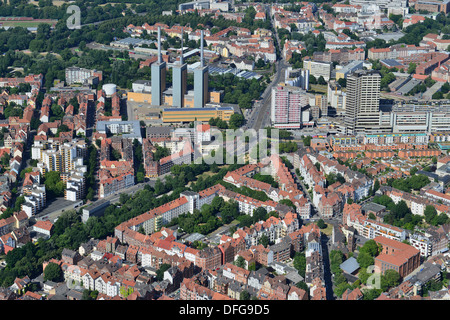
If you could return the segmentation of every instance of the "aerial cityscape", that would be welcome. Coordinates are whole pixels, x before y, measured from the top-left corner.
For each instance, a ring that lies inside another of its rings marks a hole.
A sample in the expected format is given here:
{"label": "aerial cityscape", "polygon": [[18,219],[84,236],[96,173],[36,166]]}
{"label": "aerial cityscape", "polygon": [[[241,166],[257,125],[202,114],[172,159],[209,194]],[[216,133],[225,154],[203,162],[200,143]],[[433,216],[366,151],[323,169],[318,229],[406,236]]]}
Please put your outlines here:
{"label": "aerial cityscape", "polygon": [[229,301],[318,300],[450,300],[450,0],[361,0],[296,2],[220,0],[173,1],[11,0],[0,3],[0,284],[0,300],[206,300]]}

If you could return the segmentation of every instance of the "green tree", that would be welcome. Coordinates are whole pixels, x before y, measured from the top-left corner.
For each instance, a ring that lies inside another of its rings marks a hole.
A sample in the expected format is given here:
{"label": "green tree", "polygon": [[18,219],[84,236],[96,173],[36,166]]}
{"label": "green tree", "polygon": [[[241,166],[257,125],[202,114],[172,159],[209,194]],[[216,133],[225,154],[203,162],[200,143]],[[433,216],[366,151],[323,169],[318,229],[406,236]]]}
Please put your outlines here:
{"label": "green tree", "polygon": [[247,291],[243,290],[240,294],[240,300],[250,300],[250,295]]}
{"label": "green tree", "polygon": [[347,82],[346,78],[341,78],[337,81],[338,83],[341,87],[345,88],[347,84]]}
{"label": "green tree", "polygon": [[243,115],[239,113],[234,113],[230,118],[229,123],[229,127],[232,129],[237,129],[241,127],[245,122],[245,119]]}
{"label": "green tree", "polygon": [[162,281],[164,277],[164,272],[168,270],[171,266],[170,264],[164,263],[163,264],[159,266],[161,267],[156,271],[156,280],[158,281]]}
{"label": "green tree", "polygon": [[239,257],[235,260],[235,264],[237,267],[244,268],[245,268],[246,264],[245,260],[242,256],[238,256]]}
{"label": "green tree", "polygon": [[125,193],[121,193],[119,196],[119,201],[121,204],[125,204],[131,197],[130,195]]}
{"label": "green tree", "polygon": [[139,183],[144,182],[145,176],[145,174],[143,172],[139,171],[138,173],[137,171],[136,178],[137,182]]}
{"label": "green tree", "polygon": [[268,239],[267,235],[263,234],[258,241],[259,243],[260,244],[264,246],[266,249],[269,244],[269,237]]}
{"label": "green tree", "polygon": [[363,296],[363,300],[374,300],[380,296],[382,292],[382,290],[380,289],[364,289],[362,290]]}
{"label": "green tree", "polygon": [[433,219],[435,223],[432,225],[442,225],[447,223],[449,219],[449,217],[443,212],[441,212],[438,216]]}
{"label": "green tree", "polygon": [[91,297],[90,290],[86,289],[83,291],[82,298],[80,299],[85,300],[95,300]]}
{"label": "green tree", "polygon": [[292,208],[293,208],[294,211],[296,211],[296,207],[294,203],[289,199],[283,199],[278,202],[281,204],[283,204],[288,206]]}
{"label": "green tree", "polygon": [[311,138],[312,140],[311,136],[307,136],[303,138],[303,141],[304,145],[309,147],[311,144]]}
{"label": "green tree", "polygon": [[353,289],[351,285],[347,282],[343,282],[339,284],[334,288],[334,292],[338,297],[342,297],[342,294],[348,289],[352,290]]}
{"label": "green tree", "polygon": [[66,187],[66,184],[61,180],[60,176],[60,172],[56,171],[50,171],[45,174],[44,179],[44,184],[46,188],[47,196],[50,199],[57,197],[61,197],[64,196],[64,191]]}
{"label": "green tree", "polygon": [[388,288],[392,288],[397,286],[400,282],[400,274],[396,271],[392,269],[387,269],[381,279],[381,289],[385,292]]}
{"label": "green tree", "polygon": [[254,210],[253,215],[253,222],[257,222],[263,220],[264,222],[267,218],[268,214],[267,215],[267,210],[263,207],[258,207],[258,208]]}
{"label": "green tree", "polygon": [[295,286],[306,291],[307,295],[309,292],[309,288],[307,284],[303,281],[301,281],[297,283],[296,282]]}
{"label": "green tree", "polygon": [[324,221],[323,219],[319,219],[317,222],[317,226],[321,229],[324,229],[328,226],[327,225]]}
{"label": "green tree", "polygon": [[293,265],[295,269],[297,269],[300,276],[305,277],[306,267],[306,257],[304,253],[301,253],[297,252],[294,257]]}
{"label": "green tree", "polygon": [[326,85],[327,83],[323,77],[324,76],[320,76],[317,81],[319,85]]}
{"label": "green tree", "polygon": [[408,67],[407,73],[408,72],[410,74],[414,73],[416,69],[416,66],[418,66],[414,63],[410,63]]}
{"label": "green tree", "polygon": [[364,243],[364,245],[360,248],[359,252],[362,253],[366,253],[372,257],[376,256],[379,252],[379,247],[377,243],[373,240],[369,240]]}
{"label": "green tree", "polygon": [[374,264],[374,258],[369,254],[365,252],[360,252],[357,258],[357,261],[362,268],[366,268],[369,266]]}
{"label": "green tree", "polygon": [[63,273],[59,265],[55,263],[51,262],[50,261],[44,270],[44,280],[47,281],[51,281],[58,282],[62,281],[63,275]]}
{"label": "green tree", "polygon": [[425,220],[427,223],[431,223],[433,220],[437,215],[437,211],[435,207],[431,205],[427,205],[425,208],[424,212]]}

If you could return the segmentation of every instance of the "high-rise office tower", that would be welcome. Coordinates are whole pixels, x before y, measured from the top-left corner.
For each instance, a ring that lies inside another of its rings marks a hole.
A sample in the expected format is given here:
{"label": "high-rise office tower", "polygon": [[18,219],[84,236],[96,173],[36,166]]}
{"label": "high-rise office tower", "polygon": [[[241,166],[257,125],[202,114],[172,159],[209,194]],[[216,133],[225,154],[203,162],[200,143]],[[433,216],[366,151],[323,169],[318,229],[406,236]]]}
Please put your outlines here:
{"label": "high-rise office tower", "polygon": [[163,93],[166,88],[166,62],[162,61],[161,48],[161,31],[159,26],[158,28],[158,58],[157,62],[153,63],[151,66],[151,90],[152,96],[151,94],[152,105],[163,105]]}
{"label": "high-rise office tower", "polygon": [[181,35],[181,52],[179,64],[172,66],[173,82],[173,100],[172,107],[180,107],[180,108],[184,107],[184,96],[187,90],[187,64],[183,60],[183,29]]}
{"label": "high-rise office tower", "polygon": [[208,66],[204,66],[203,45],[203,29],[201,32],[201,47],[200,56],[201,54],[200,62],[200,66],[194,69],[194,108],[203,108],[206,103],[207,103],[209,99],[208,82]]}
{"label": "high-rise office tower", "polygon": [[345,118],[344,122],[348,133],[352,134],[360,132],[375,132],[379,130],[380,126],[380,84],[381,76],[377,71],[371,70],[358,70],[347,77],[347,84],[346,103]]}

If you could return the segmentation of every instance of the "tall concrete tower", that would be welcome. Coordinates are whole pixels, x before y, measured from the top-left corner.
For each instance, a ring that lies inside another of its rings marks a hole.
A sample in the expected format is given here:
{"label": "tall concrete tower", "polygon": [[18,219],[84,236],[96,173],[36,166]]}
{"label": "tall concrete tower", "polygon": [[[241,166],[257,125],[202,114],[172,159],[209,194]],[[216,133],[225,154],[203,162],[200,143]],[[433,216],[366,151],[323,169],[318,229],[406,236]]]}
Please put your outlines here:
{"label": "tall concrete tower", "polygon": [[166,88],[166,63],[162,60],[161,47],[161,29],[162,28],[158,27],[158,58],[157,62],[153,63],[151,66],[151,90],[152,94],[151,99],[152,100],[151,105],[163,105],[163,93]]}
{"label": "tall concrete tower", "polygon": [[173,84],[173,102],[172,106],[181,108],[184,107],[184,96],[187,90],[187,64],[183,60],[183,28],[181,34],[181,51],[179,64],[172,66]]}
{"label": "tall concrete tower", "polygon": [[201,32],[201,41],[200,39],[201,44],[200,55],[201,55],[200,62],[200,66],[194,69],[194,108],[203,108],[209,99],[208,82],[208,66],[204,65],[203,33],[203,29]]}

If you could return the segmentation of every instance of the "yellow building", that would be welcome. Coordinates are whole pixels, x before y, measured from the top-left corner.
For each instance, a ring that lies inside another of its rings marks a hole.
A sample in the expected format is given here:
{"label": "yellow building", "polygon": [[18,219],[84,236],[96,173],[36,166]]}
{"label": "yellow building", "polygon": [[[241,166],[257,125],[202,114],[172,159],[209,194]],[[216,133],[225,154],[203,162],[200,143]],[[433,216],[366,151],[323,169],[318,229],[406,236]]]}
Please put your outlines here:
{"label": "yellow building", "polygon": [[209,99],[211,103],[220,103],[222,97],[223,91],[211,91],[210,93],[209,91],[210,98],[211,99]]}
{"label": "yellow building", "polygon": [[163,110],[162,116],[165,123],[182,122],[203,121],[207,122],[212,118],[219,118],[224,121],[228,121],[233,113],[234,115],[234,109],[231,107],[211,107],[207,108],[167,108]]}
{"label": "yellow building", "polygon": [[127,101],[139,102],[144,103],[151,103],[151,93],[133,92],[128,92],[127,95]]}
{"label": "yellow building", "polygon": [[164,103],[165,105],[169,105],[172,106],[173,104],[173,96],[171,95],[163,95],[164,99]]}
{"label": "yellow building", "polygon": [[[127,101],[130,101],[140,103],[146,103],[151,104],[151,93],[133,92],[127,92]],[[222,99],[222,93],[224,92],[218,91],[213,91],[208,93],[210,102],[220,103]],[[193,95],[185,95],[184,100],[184,108],[194,108],[194,99]],[[173,96],[168,94],[163,94],[163,104],[169,106],[173,106]]]}
{"label": "yellow building", "polygon": [[190,95],[189,96],[185,96],[184,101],[184,107],[187,108],[193,108],[194,106],[194,97]]}

